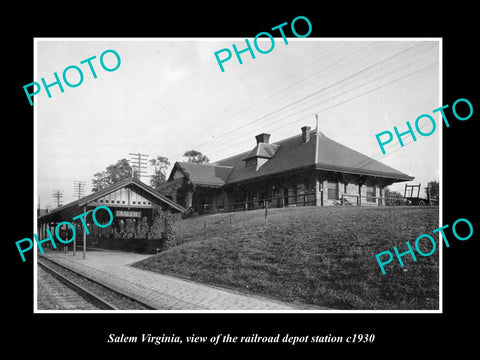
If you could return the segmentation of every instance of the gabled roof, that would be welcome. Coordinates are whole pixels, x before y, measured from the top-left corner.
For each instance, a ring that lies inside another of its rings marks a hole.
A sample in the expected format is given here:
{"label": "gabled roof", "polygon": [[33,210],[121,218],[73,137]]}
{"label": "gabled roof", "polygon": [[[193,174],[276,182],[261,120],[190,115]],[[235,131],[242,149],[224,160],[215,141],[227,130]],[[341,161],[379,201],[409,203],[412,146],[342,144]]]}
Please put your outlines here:
{"label": "gabled roof", "polygon": [[[323,170],[386,178],[394,182],[414,180],[414,178],[335,141],[329,138],[322,133],[310,130],[310,140],[306,143],[302,142],[302,134],[271,144],[260,143],[252,150],[209,164],[176,163],[170,177],[171,179],[176,167],[182,168],[188,175],[190,180],[195,184],[220,186],[232,184],[305,168],[313,168]],[[259,168],[252,166],[247,167],[244,160],[256,156],[270,159]]]}
{"label": "gabled roof", "polygon": [[233,168],[228,166],[220,166],[213,164],[200,164],[184,162],[176,162],[169,178],[169,182],[173,179],[174,173],[178,170],[192,182],[197,185],[216,186],[220,187],[224,185]]}
{"label": "gabled roof", "polygon": [[187,210],[173,201],[167,198],[139,180],[133,177],[129,177],[103,189],[61,206],[42,216],[38,217],[38,220],[44,220],[48,221],[51,219],[71,219],[73,213],[73,216],[79,215],[83,211],[82,208],[87,205],[105,196],[125,187],[132,187],[140,189],[150,197],[168,205],[173,208],[181,212],[185,212]]}

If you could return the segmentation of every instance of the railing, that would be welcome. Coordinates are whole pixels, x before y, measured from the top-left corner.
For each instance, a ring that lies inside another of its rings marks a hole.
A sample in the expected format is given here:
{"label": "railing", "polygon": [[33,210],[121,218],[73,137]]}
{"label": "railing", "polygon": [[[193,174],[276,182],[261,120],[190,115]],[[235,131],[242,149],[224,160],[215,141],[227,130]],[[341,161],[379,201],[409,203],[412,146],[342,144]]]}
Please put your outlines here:
{"label": "railing", "polygon": [[341,200],[340,198],[335,205],[354,206],[368,205],[389,206],[396,206],[407,205],[406,199],[402,198],[392,198],[372,196],[355,195],[347,194],[342,194]]}
{"label": "railing", "polygon": [[205,204],[192,207],[196,213],[203,214],[223,212],[248,211],[248,210],[263,209],[267,206],[271,208],[298,207],[303,206],[316,206],[316,197],[315,193],[305,193],[307,194],[302,194],[286,196],[282,196],[260,199],[255,199],[227,204]]}
{"label": "railing", "polygon": [[[264,209],[266,205],[270,208],[282,208],[291,207],[314,206],[318,205],[315,193],[306,193],[295,195],[274,197],[270,198],[250,200],[228,204],[205,204],[192,207],[193,211],[199,214],[210,214],[214,213],[244,211],[259,209]],[[327,200],[329,204],[344,206],[396,206],[407,205],[405,198],[392,198],[360,195],[342,194],[340,198],[336,200]]]}

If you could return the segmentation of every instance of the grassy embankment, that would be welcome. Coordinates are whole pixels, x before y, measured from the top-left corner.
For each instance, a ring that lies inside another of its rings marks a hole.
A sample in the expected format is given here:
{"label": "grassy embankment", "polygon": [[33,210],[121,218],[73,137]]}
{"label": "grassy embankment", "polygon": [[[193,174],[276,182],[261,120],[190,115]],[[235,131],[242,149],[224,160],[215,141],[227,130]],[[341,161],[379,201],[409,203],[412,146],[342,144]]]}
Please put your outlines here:
{"label": "grassy embankment", "polygon": [[[438,289],[439,273],[438,250],[428,258],[417,255],[417,263],[408,255],[404,256],[405,267],[401,268],[396,259],[386,266],[386,275],[382,275],[374,254],[387,250],[393,251],[393,246],[397,246],[400,252],[407,251],[406,240],[414,246],[415,238],[424,233],[430,234],[438,241],[438,235],[430,232],[438,227],[438,207],[305,207],[307,208],[269,209],[268,226],[264,226],[264,210],[232,214],[232,225],[228,214],[219,214],[194,218],[182,221],[180,244],[169,250],[134,265],[139,267],[168,274],[176,275],[196,281],[269,296],[281,300],[311,304],[337,309],[438,309]],[[430,244],[426,240],[421,247],[426,254],[431,250]],[[204,236],[204,221],[208,224]]]}

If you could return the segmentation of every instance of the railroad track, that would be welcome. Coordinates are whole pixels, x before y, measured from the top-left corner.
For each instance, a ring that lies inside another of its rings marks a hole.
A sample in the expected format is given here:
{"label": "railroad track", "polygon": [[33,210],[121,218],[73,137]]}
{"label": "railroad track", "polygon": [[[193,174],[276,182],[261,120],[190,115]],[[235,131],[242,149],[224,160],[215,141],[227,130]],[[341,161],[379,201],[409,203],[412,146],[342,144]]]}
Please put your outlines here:
{"label": "railroad track", "polygon": [[96,306],[59,280],[58,278],[40,266],[37,266],[37,309],[42,310],[100,310],[98,306]]}
{"label": "railroad track", "polygon": [[61,282],[73,290],[92,304],[98,309],[105,310],[154,310],[156,309],[138,300],[110,288],[71,269],[39,255],[36,261],[40,267],[51,274]]}

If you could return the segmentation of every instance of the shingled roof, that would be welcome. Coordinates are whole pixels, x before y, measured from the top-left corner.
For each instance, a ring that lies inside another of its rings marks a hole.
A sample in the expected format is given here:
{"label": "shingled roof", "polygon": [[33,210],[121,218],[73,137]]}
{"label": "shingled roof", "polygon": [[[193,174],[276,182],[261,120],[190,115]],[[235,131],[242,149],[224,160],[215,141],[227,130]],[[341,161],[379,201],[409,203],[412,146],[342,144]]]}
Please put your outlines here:
{"label": "shingled roof", "polygon": [[224,185],[230,173],[232,172],[233,168],[228,166],[222,166],[215,164],[200,164],[184,162],[176,162],[169,178],[171,182],[176,171],[179,170],[193,183],[197,185],[204,185],[208,186],[219,187]]}
{"label": "shingled roof", "polygon": [[149,186],[137,179],[132,177],[129,177],[98,191],[59,207],[50,212],[38,217],[38,221],[44,222],[51,221],[71,220],[73,216],[81,214],[84,206],[88,206],[91,203],[104,196],[123,188],[131,188],[141,192],[150,199],[155,202],[165,204],[174,209],[181,212],[185,212],[187,210],[170,199],[161,194]]}
{"label": "shingled roof", "polygon": [[[316,135],[316,130],[311,130],[308,143],[303,142],[301,134],[277,142],[266,147],[259,144],[252,150],[209,164],[175,163],[188,173],[191,181],[199,184],[219,186],[237,183],[252,180],[305,168],[315,168],[320,170],[333,171],[361,175],[366,175],[387,178],[395,182],[413,180],[414,178],[354,150],[331,139],[320,132]],[[260,167],[250,166],[245,166],[245,160],[255,156],[261,157],[267,148],[276,150],[268,153],[270,159]]]}

